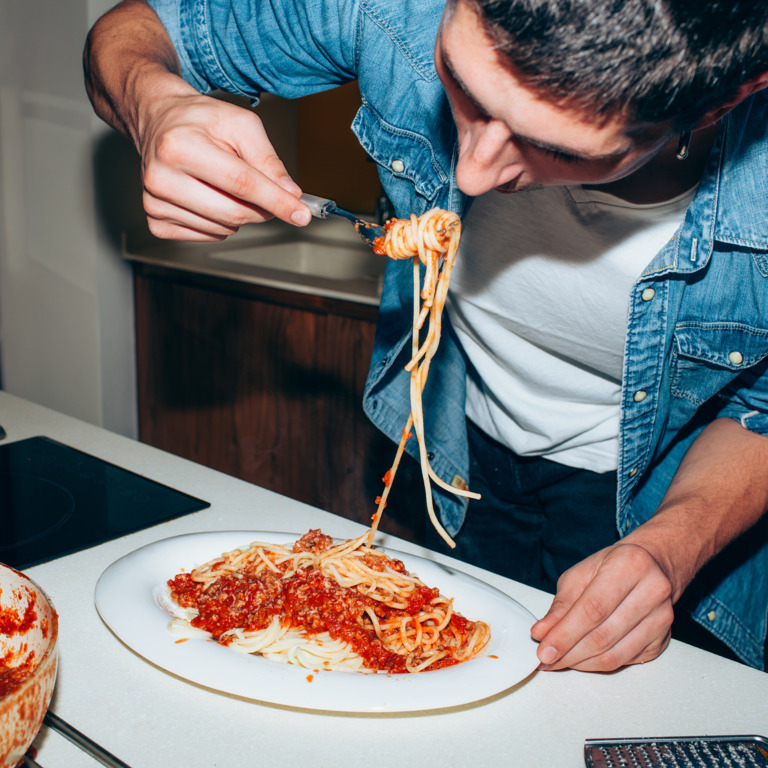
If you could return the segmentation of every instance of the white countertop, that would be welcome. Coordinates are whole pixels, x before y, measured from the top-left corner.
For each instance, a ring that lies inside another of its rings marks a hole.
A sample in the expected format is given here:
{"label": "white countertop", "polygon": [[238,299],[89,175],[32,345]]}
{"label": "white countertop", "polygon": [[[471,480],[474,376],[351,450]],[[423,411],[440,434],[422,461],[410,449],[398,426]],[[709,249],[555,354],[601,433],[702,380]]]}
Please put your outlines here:
{"label": "white countertop", "polygon": [[[602,737],[764,734],[768,731],[768,675],[674,641],[658,660],[612,674],[536,673],[508,691],[473,705],[419,714],[346,715],[307,711],[243,700],[190,684],[148,663],[121,643],[101,621],[94,607],[93,591],[100,574],[116,559],[148,543],[181,533],[218,530],[304,530],[316,526],[335,536],[351,536],[362,529],[354,523],[0,392],[0,424],[7,430],[7,442],[42,434],[211,502],[208,509],[27,570],[50,595],[60,615],[60,667],[51,710],[134,768],[200,767],[247,765],[340,768],[359,765],[363,754],[372,766],[495,766],[573,768],[583,766],[584,739]],[[36,741],[39,763],[46,768],[87,768],[98,763],[46,727]],[[540,616],[547,610],[549,595],[489,573],[442,559],[496,586]],[[388,537],[387,546],[423,554],[417,547]]]}

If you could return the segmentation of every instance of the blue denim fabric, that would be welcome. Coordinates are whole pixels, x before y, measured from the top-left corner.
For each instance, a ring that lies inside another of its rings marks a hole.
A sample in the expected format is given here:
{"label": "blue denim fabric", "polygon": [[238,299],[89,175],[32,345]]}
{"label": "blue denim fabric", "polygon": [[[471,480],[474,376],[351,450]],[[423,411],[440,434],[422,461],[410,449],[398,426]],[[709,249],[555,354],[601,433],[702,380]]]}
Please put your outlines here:
{"label": "blue denim fabric", "polygon": [[[653,515],[687,447],[707,422],[720,415],[734,419],[753,431],[768,436],[768,97],[759,93],[727,115],[698,191],[677,234],[657,255],[649,254],[649,265],[632,289],[625,353],[616,524],[623,535]],[[435,0],[150,0],[169,32],[179,54],[185,78],[202,92],[217,88],[257,98],[262,90],[294,98],[358,78],[363,101],[351,128],[377,165],[383,185],[400,217],[436,206],[464,213],[468,202],[454,185],[455,131],[446,99],[434,69],[433,49],[443,1]],[[753,529],[711,562],[686,593],[685,602],[693,617],[752,666],[762,667],[768,603],[768,521]],[[407,362],[411,314],[410,264],[391,262],[386,272],[376,343],[363,405],[369,416],[392,439],[398,441],[409,412]],[[449,483],[456,477],[470,479],[464,408],[466,363],[447,322],[425,394],[425,419],[433,469]],[[467,508],[464,502],[439,490],[434,493],[444,524],[453,534],[460,528]]]}

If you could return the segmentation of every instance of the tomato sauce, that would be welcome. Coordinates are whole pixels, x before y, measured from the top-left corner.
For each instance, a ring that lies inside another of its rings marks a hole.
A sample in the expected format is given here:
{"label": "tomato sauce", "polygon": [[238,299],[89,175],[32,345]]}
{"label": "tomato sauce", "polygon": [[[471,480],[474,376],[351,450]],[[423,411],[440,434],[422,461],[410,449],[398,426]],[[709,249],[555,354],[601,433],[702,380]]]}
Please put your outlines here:
{"label": "tomato sauce", "polygon": [[7,666],[4,660],[0,660],[0,699],[7,696],[20,687],[33,671],[35,667],[36,658],[34,653],[30,653],[24,661],[19,666]]}
{"label": "tomato sauce", "polygon": [[[247,568],[232,575],[219,577],[205,590],[187,574],[179,574],[168,582],[173,599],[182,607],[191,607],[198,610],[198,616],[191,621],[192,626],[208,631],[217,640],[229,629],[242,628],[248,632],[266,628],[276,615],[280,616],[282,624],[304,631],[309,635],[327,633],[336,640],[347,642],[362,659],[367,669],[397,673],[406,672],[405,657],[390,651],[376,635],[365,612],[370,609],[380,621],[417,614],[438,595],[440,590],[423,586],[417,588],[411,596],[405,609],[393,609],[353,589],[340,586],[335,580],[324,576],[320,570],[311,567],[300,569],[288,579],[266,569],[259,574],[249,573]],[[312,530],[295,544],[294,551],[307,551],[330,546],[332,539]],[[451,621],[457,631],[466,632],[472,623],[455,613]],[[448,655],[434,663],[430,669],[453,665],[458,661]],[[402,561],[389,558],[387,564],[397,572],[406,572]],[[381,570],[384,566],[380,559],[372,557],[366,562],[372,567]]]}
{"label": "tomato sauce", "polygon": [[[378,255],[388,255],[385,245],[386,234],[373,239],[373,252]],[[389,219],[383,226],[384,230],[387,232],[392,229],[393,224],[397,219]]]}
{"label": "tomato sauce", "polygon": [[21,616],[15,611],[8,609],[0,608],[0,635],[10,636],[17,633],[22,634],[26,634],[34,625],[37,620],[37,613],[35,609],[34,598],[30,600]]}
{"label": "tomato sauce", "polygon": [[[21,686],[34,669],[36,661],[35,653],[31,651],[21,664],[11,665],[12,656],[10,654],[0,659],[0,698],[7,696]],[[22,614],[7,608],[0,608],[0,635],[11,637],[16,634],[26,634],[34,625],[38,618],[33,595],[31,597]]]}

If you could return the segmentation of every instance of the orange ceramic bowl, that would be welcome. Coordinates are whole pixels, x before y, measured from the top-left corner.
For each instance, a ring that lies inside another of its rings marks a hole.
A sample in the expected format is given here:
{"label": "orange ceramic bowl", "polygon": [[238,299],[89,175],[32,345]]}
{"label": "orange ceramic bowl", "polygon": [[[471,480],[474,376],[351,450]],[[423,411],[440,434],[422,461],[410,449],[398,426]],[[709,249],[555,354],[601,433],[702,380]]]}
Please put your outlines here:
{"label": "orange ceramic bowl", "polygon": [[20,683],[9,684],[7,676],[0,678],[0,768],[12,768],[20,762],[39,730],[53,693],[57,667],[58,618],[52,604],[40,587],[28,577],[8,566],[0,564],[0,666],[8,668],[16,668],[20,676],[29,672]]}

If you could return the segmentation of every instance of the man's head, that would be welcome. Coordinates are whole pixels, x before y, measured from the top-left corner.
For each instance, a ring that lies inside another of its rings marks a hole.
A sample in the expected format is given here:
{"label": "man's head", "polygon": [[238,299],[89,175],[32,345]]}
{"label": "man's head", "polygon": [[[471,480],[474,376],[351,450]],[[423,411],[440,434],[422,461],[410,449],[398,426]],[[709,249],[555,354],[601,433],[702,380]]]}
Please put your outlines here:
{"label": "man's head", "polygon": [[[496,187],[512,191],[543,185],[570,183],[602,184],[627,176],[656,156],[682,129],[710,123],[750,92],[745,83],[756,82],[761,88],[768,68],[768,3],[750,3],[751,14],[742,0],[710,4],[685,0],[449,0],[436,47],[436,66],[447,91],[459,132],[460,150],[457,178],[460,187],[472,196]],[[719,30],[727,22],[737,26],[741,34]],[[727,48],[736,45],[738,56]]]}
{"label": "man's head", "polygon": [[464,0],[475,10],[499,51],[528,86],[562,103],[592,111],[597,115],[624,114],[630,121],[653,123],[672,122],[678,130],[694,126],[711,108],[732,98],[742,84],[768,71],[768,4],[759,0]]}

